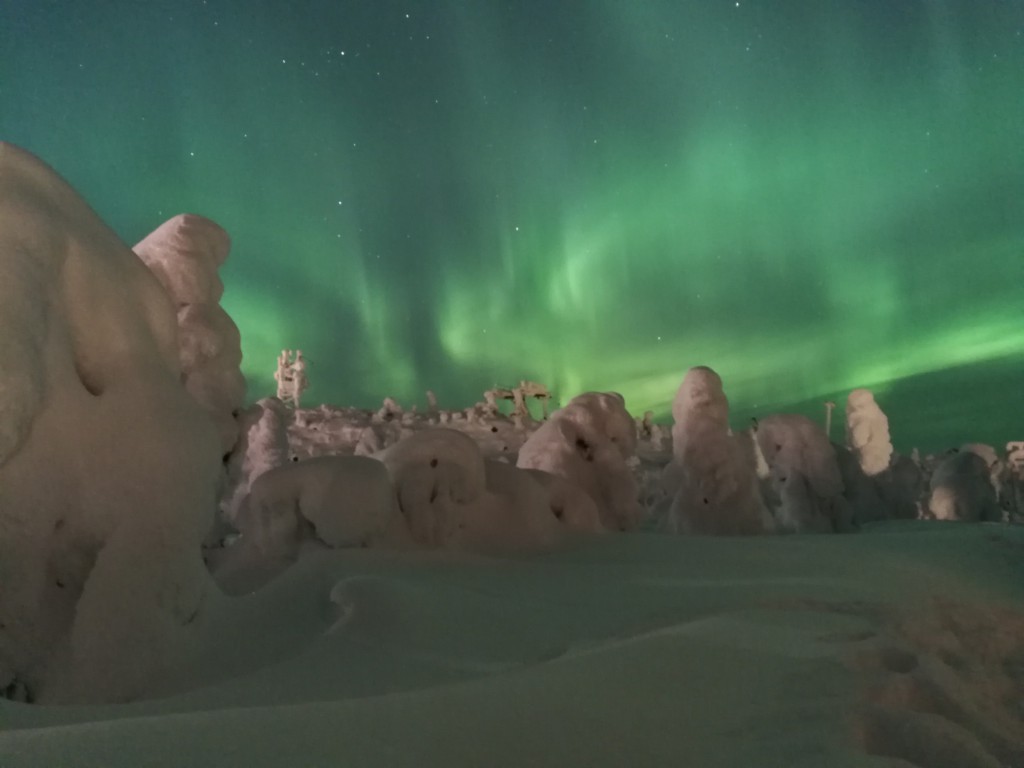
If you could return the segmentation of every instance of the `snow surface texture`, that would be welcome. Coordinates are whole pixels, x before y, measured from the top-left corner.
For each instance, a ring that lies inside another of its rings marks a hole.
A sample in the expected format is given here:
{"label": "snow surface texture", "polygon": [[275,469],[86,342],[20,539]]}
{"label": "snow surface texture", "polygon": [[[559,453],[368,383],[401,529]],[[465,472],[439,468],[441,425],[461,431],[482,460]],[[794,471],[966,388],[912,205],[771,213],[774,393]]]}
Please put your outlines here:
{"label": "snow surface texture", "polygon": [[857,458],[863,472],[870,477],[883,472],[889,465],[894,450],[890,439],[888,419],[876,402],[872,393],[866,389],[855,389],[848,396],[846,408],[846,430],[847,444]]}
{"label": "snow surface texture", "polygon": [[185,645],[203,611],[204,600],[211,584],[198,547],[212,520],[220,468],[217,436],[209,418],[181,386],[175,310],[156,278],[70,187],[42,162],[16,147],[0,143],[0,354],[6,363],[0,371],[0,647],[0,688],[17,689],[39,701],[117,701],[157,692],[188,656]]}
{"label": "snow surface texture", "polygon": [[452,553],[394,554],[377,550],[324,551],[306,558],[265,588],[217,607],[221,619],[201,636],[204,660],[189,677],[194,689],[163,699],[100,707],[33,707],[0,700],[0,764],[7,768],[105,768],[193,766],[424,768],[439,766],[650,768],[673,765],[724,768],[983,768],[1024,765],[1024,732],[1017,707],[1024,695],[1022,528],[910,522],[854,536],[690,538],[639,533],[592,538],[571,549],[517,559],[468,560]]}
{"label": "snow surface texture", "polygon": [[230,239],[227,233],[213,221],[193,214],[182,214],[168,220],[134,247],[135,252],[157,277],[177,307],[179,358],[185,388],[214,418],[220,433],[222,451],[227,455],[238,438],[239,427],[235,415],[242,405],[245,394],[245,381],[240,368],[242,358],[240,334],[231,317],[218,305],[224,289],[217,270],[227,259],[230,248]]}
{"label": "snow surface texture", "polygon": [[[698,534],[737,535],[764,533],[774,528],[774,522],[764,503],[757,475],[758,463],[754,440],[732,435],[728,421],[728,403],[720,377],[710,367],[693,367],[686,373],[673,402],[673,459],[664,471],[664,481],[672,500],[665,523],[669,532]],[[808,503],[800,499],[799,506],[806,507]]]}
{"label": "snow surface texture", "polygon": [[637,526],[642,516],[637,487],[629,462],[634,458],[637,441],[636,423],[626,409],[623,398],[616,393],[588,392],[575,397],[564,407],[558,410],[524,443],[518,454],[517,467],[542,470],[562,477],[578,487],[592,499],[597,507],[602,525],[609,530],[628,530]]}

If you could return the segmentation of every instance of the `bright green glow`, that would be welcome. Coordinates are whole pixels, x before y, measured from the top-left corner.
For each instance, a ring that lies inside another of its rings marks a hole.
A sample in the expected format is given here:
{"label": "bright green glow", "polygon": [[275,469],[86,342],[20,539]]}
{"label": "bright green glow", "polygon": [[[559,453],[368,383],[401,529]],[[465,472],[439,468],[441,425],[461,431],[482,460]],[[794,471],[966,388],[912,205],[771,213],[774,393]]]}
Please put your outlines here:
{"label": "bright green glow", "polygon": [[374,407],[387,394],[409,402],[431,387],[445,405],[467,405],[489,386],[529,378],[551,385],[563,401],[586,388],[620,390],[633,411],[663,414],[689,366],[709,364],[722,375],[737,418],[791,408],[817,414],[820,401],[870,386],[893,418],[898,445],[1024,437],[1024,26],[1024,3],[945,0],[908,4],[817,0],[720,2],[713,0],[476,3],[312,2],[305,18],[271,1],[213,0],[194,7],[158,0],[117,19],[83,2],[70,17],[51,4],[15,3],[0,10],[0,73],[19,73],[0,82],[0,137],[28,146],[61,170],[131,242],[182,209],[209,214],[234,235],[225,304],[241,328],[252,397],[269,394],[278,350],[301,347],[311,361],[312,399]]}

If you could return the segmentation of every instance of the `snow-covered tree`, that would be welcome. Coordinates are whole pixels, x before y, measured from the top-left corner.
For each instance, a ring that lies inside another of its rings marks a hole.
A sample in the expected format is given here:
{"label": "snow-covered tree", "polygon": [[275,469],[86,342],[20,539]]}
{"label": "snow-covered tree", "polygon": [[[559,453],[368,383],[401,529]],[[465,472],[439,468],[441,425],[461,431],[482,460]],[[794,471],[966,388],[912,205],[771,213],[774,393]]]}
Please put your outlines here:
{"label": "snow-covered tree", "polygon": [[757,534],[773,529],[772,517],[764,505],[756,470],[756,458],[751,441],[740,439],[732,434],[728,421],[728,402],[719,375],[708,367],[700,366],[688,369],[673,401],[673,458],[664,473],[664,482],[672,500],[666,523],[669,531],[677,533],[710,534]]}
{"label": "snow-covered tree", "polygon": [[931,477],[927,516],[942,520],[981,521],[999,522],[1002,516],[997,500],[996,490],[992,482],[989,463],[975,450],[959,450],[948,454],[937,466]]}
{"label": "snow-covered tree", "polygon": [[873,395],[868,389],[856,389],[849,394],[846,407],[846,431],[847,445],[856,457],[864,473],[870,477],[883,472],[889,465],[893,452],[890,436],[888,419],[875,400]]}
{"label": "snow-covered tree", "polygon": [[134,246],[134,251],[156,276],[171,298],[177,311],[179,359],[185,389],[208,411],[218,427],[223,454],[227,454],[233,447],[239,432],[236,416],[244,401],[246,384],[240,368],[242,356],[240,333],[231,318],[219,304],[224,289],[217,270],[227,259],[231,244],[228,234],[212,220],[193,214],[181,214],[167,221]]}
{"label": "snow-covered tree", "polygon": [[229,523],[237,527],[236,519],[243,501],[250,491],[253,483],[260,475],[289,461],[287,429],[291,413],[277,398],[264,398],[240,413],[238,418],[240,437],[227,463],[227,483],[221,503],[221,509]]}
{"label": "snow-covered tree", "polygon": [[575,397],[564,407],[555,412],[528,438],[519,451],[517,467],[542,470],[565,478],[588,494],[597,506],[603,525],[610,530],[629,530],[640,522],[642,510],[637,500],[637,487],[629,461],[634,457],[637,439],[635,422],[626,409],[623,398],[616,393],[589,392]]}
{"label": "snow-covered tree", "polygon": [[815,422],[801,415],[784,414],[767,416],[758,420],[756,438],[770,470],[770,481],[773,491],[773,513],[777,523],[782,530],[797,532],[832,532],[846,530],[850,527],[849,513],[843,497],[844,486],[833,447],[822,428]]}

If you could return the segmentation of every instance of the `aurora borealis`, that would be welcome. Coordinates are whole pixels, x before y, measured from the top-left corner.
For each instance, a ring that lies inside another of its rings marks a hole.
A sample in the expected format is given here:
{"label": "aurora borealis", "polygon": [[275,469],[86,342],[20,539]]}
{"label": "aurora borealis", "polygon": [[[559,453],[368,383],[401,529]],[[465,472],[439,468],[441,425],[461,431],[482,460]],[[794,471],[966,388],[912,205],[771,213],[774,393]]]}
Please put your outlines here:
{"label": "aurora borealis", "polygon": [[737,424],[753,415],[794,409],[818,416],[821,402],[862,386],[873,389],[901,449],[1024,439],[1024,3],[1020,0],[510,0],[329,0],[289,3],[249,0],[114,2],[8,0],[0,6],[0,138],[34,151],[61,172],[130,244],[182,210],[218,220],[234,238],[224,304],[241,329],[251,399],[273,393],[272,371],[281,348],[302,348],[310,360],[308,401],[374,407],[388,394],[409,405],[432,388],[445,408],[469,405],[489,386],[529,379],[547,383],[563,402],[584,389],[619,390],[636,416],[649,408],[664,416],[686,368],[703,363],[722,374]]}

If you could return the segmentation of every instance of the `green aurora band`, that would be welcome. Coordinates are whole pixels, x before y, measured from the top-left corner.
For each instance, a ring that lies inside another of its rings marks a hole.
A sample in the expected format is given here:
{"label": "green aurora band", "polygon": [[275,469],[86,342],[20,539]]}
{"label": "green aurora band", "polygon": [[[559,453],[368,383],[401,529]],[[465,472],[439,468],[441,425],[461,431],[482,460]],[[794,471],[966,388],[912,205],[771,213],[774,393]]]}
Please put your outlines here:
{"label": "green aurora band", "polygon": [[65,175],[130,244],[180,210],[210,215],[233,235],[224,303],[241,330],[251,398],[272,394],[274,362],[281,348],[302,348],[311,361],[309,401],[375,407],[386,394],[410,404],[433,388],[444,407],[468,406],[489,386],[533,379],[550,385],[562,401],[586,389],[619,390],[633,413],[665,416],[682,375],[690,365],[710,365],[723,376],[737,427],[753,415],[797,410],[820,418],[822,401],[868,386],[889,414],[897,447],[941,448],[971,439],[997,443],[1024,438],[1024,7],[1020,0],[644,0],[473,2],[368,0],[287,4],[256,0],[130,3],[13,1],[0,6],[0,138],[33,150]]}

